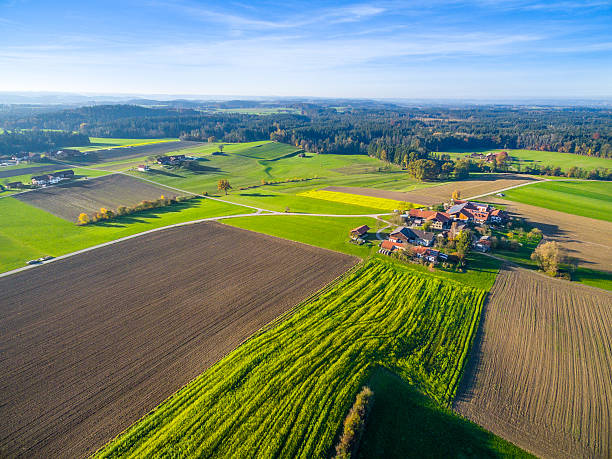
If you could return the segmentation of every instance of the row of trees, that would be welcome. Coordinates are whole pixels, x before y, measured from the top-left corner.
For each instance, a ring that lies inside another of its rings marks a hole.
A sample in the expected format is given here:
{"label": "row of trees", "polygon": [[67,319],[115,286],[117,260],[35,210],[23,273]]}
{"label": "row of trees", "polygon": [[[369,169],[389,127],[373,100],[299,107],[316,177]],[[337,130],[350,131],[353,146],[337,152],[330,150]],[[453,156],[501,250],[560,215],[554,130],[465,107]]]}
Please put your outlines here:
{"label": "row of trees", "polygon": [[134,206],[118,206],[116,211],[103,207],[101,207],[99,211],[92,214],[82,213],[77,217],[77,225],[81,226],[102,221],[111,220],[115,218],[132,214],[137,212],[169,206],[192,199],[196,197],[181,196],[177,197],[165,197],[163,194],[158,200],[144,200]]}

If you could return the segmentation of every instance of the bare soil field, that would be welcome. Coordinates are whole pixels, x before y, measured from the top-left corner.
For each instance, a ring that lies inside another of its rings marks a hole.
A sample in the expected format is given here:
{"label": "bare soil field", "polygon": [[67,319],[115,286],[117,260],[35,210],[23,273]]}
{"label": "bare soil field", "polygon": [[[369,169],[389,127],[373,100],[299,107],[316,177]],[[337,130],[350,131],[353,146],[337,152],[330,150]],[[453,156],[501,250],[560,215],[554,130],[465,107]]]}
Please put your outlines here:
{"label": "bare soil field", "polygon": [[547,240],[555,240],[562,244],[567,250],[569,255],[577,258],[583,267],[604,271],[612,271],[612,223],[606,221],[574,215],[502,199],[488,197],[487,202],[503,204],[511,214],[517,215],[527,219],[535,226],[541,229]]}
{"label": "bare soil field", "polygon": [[22,175],[31,174],[35,175],[40,174],[46,172],[51,172],[59,170],[66,169],[66,165],[61,164],[59,165],[48,165],[27,167],[16,169],[0,170],[0,179],[5,178]]}
{"label": "bare soil field", "polygon": [[189,141],[174,141],[129,147],[118,147],[88,151],[89,154],[95,153],[97,159],[94,161],[78,162],[85,164],[90,164],[107,161],[116,161],[122,159],[127,159],[146,156],[163,155],[172,152],[194,147],[206,144],[201,142]]}
{"label": "bare soil field", "polygon": [[498,276],[485,306],[484,315],[471,358],[454,404],[456,411],[496,434],[541,457],[560,458],[609,458],[612,453],[612,293],[551,278],[519,268],[503,267]]}
{"label": "bare soil field", "polygon": [[29,192],[15,195],[15,198],[70,221],[76,221],[80,212],[93,213],[104,207],[115,210],[119,205],[131,206],[143,200],[159,199],[161,195],[170,196],[176,196],[182,193],[122,174],[112,174],[88,180],[81,180],[68,183],[64,185],[44,188]]}
{"label": "bare soil field", "polygon": [[209,367],[259,329],[343,273],[359,260],[355,257],[210,222],[165,230],[64,259],[0,279],[2,298],[0,305],[0,385],[2,396],[0,407],[0,457],[81,457],[93,452]]}
{"label": "bare soil field", "polygon": [[462,197],[467,198],[486,194],[502,189],[536,180],[538,180],[531,177],[512,174],[492,174],[485,179],[469,180],[460,181],[439,185],[434,185],[430,187],[408,192],[389,191],[370,188],[330,186],[324,190],[355,194],[396,200],[410,202],[429,206],[449,201],[454,190],[459,190]]}

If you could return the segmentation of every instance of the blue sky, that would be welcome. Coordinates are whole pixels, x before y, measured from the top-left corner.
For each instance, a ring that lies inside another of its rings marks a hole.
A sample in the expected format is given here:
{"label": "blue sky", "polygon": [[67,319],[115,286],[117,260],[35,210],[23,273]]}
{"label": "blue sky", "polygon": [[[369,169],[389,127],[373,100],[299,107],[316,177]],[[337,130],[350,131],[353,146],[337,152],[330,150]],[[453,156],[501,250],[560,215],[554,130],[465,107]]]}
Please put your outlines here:
{"label": "blue sky", "polygon": [[0,0],[0,91],[52,91],[109,93],[406,98],[592,98],[612,96],[612,1],[483,0],[433,0],[362,2],[225,1],[211,2],[188,0],[57,1]]}

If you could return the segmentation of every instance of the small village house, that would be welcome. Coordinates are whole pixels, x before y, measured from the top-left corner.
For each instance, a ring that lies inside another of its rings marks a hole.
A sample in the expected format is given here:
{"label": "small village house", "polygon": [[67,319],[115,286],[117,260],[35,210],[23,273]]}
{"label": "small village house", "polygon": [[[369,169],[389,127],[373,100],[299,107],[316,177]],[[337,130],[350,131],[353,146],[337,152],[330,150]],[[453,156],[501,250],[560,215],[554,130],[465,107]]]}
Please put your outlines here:
{"label": "small village house", "polygon": [[408,214],[405,215],[406,220],[411,221],[415,225],[422,225],[427,221],[431,222],[431,228],[440,230],[447,229],[453,220],[449,214],[442,212],[414,208],[409,210]]}
{"label": "small village house", "polygon": [[138,165],[137,170],[140,172],[146,172],[150,169],[148,165]]}
{"label": "small village house", "polygon": [[416,229],[412,229],[404,226],[405,227],[400,227],[393,231],[389,236],[389,240],[400,243],[408,243],[417,245],[428,246],[433,245],[435,238],[435,233]]}
{"label": "small village house", "polygon": [[40,175],[31,177],[31,181],[32,185],[39,186],[44,186],[52,184],[56,184],[63,180],[74,178],[74,170],[65,170],[49,174]]}
{"label": "small village house", "polygon": [[474,248],[482,252],[486,252],[490,251],[491,247],[491,241],[489,236],[483,236],[474,244]]}
{"label": "small village house", "polygon": [[378,252],[382,254],[389,255],[395,251],[400,250],[405,250],[407,247],[407,245],[389,240],[385,240],[381,242],[379,251]]}
{"label": "small village house", "polygon": [[366,225],[362,225],[358,227],[351,230],[350,233],[351,238],[355,240],[356,239],[361,238],[371,229]]}

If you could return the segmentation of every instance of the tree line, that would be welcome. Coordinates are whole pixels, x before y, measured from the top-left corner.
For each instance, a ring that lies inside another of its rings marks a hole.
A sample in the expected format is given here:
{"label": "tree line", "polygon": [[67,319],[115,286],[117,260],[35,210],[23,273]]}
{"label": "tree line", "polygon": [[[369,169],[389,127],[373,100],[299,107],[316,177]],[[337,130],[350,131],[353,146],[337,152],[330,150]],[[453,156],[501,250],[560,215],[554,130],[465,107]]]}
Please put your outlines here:
{"label": "tree line", "polygon": [[369,154],[400,165],[411,152],[436,152],[504,148],[518,148],[575,153],[589,156],[612,157],[612,110],[605,108],[540,108],[485,106],[461,107],[406,107],[390,104],[356,104],[339,110],[324,104],[295,103],[292,107],[298,109],[299,114],[280,114],[258,115],[213,112],[190,108],[149,108],[132,105],[103,105],[63,110],[55,112],[2,117],[0,124],[4,129],[59,129],[79,132],[87,136],[141,138],[174,137],[190,140],[207,140],[211,138],[227,142],[243,142],[269,139],[291,144],[313,153],[356,154]]}
{"label": "tree line", "polygon": [[88,136],[84,134],[64,131],[19,130],[7,130],[0,134],[0,155],[5,156],[27,152],[45,152],[55,150],[64,147],[87,145],[90,143]]}

